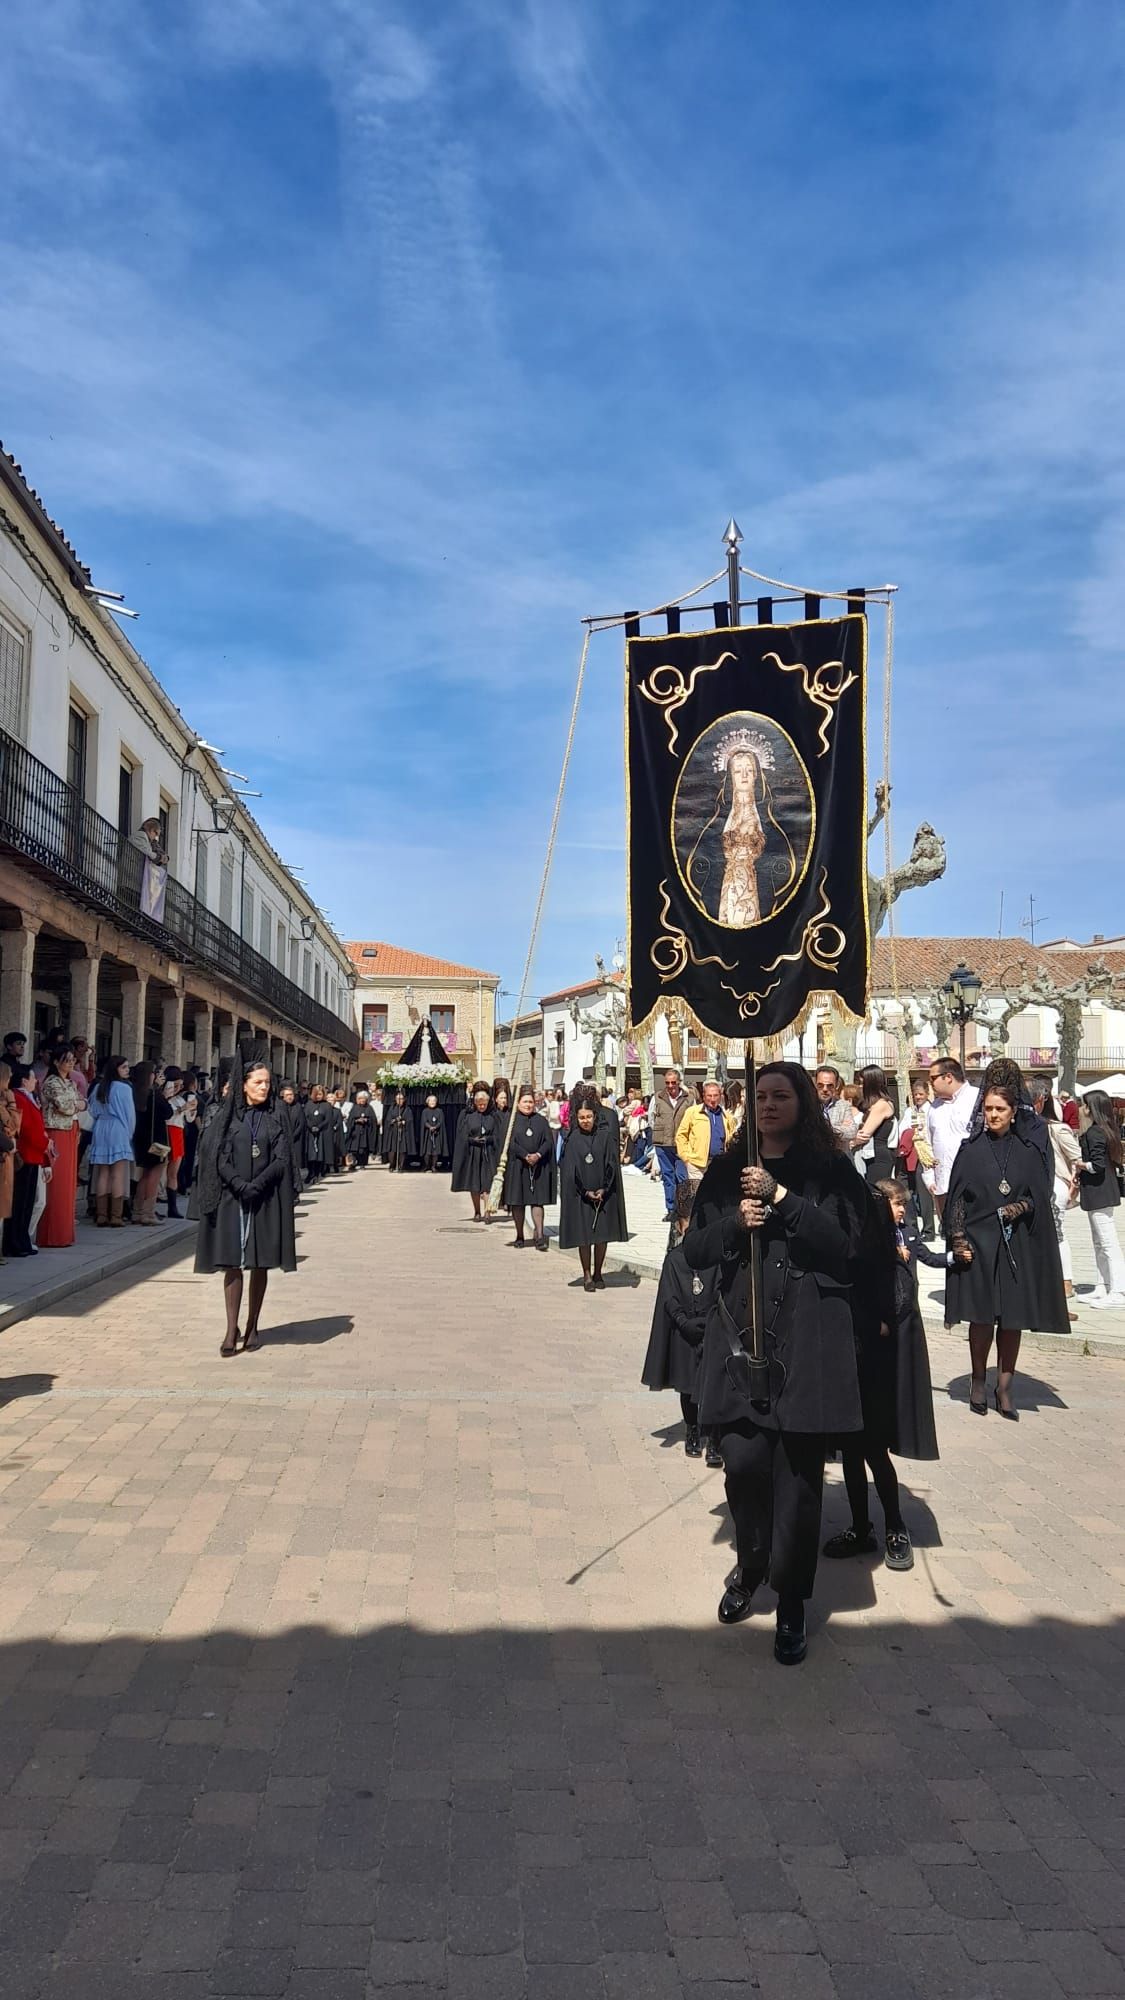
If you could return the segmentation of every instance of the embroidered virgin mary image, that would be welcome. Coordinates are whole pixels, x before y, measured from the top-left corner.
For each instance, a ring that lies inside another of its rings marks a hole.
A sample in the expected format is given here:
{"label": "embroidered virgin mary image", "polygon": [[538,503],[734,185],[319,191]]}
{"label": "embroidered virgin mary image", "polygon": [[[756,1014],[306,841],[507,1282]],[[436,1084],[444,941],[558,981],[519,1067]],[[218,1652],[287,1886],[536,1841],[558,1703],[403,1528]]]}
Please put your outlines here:
{"label": "embroidered virgin mary image", "polygon": [[804,765],[787,733],[764,715],[738,711],[721,717],[701,733],[685,760],[673,803],[673,844],[680,877],[695,907],[725,929],[746,930],[768,921],[794,896],[806,873],[814,829],[813,788]]}

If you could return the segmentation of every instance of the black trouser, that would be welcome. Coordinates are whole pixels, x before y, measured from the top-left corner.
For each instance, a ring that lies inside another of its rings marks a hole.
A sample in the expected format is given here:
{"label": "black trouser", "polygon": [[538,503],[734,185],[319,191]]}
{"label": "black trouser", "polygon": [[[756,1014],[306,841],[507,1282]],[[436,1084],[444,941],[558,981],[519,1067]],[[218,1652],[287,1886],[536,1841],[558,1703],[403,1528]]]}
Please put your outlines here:
{"label": "black trouser", "polygon": [[784,1433],[747,1422],[721,1428],[720,1441],[726,1476],[726,1494],[735,1529],[738,1565],[746,1582],[767,1575],[780,1599],[806,1599],[812,1594],[819,1552],[825,1444],[822,1434]]}
{"label": "black trouser", "polygon": [[40,1170],[38,1166],[24,1163],[15,1170],[13,1180],[12,1208],[10,1216],[3,1224],[3,1254],[10,1257],[26,1256],[31,1253],[30,1225],[37,1192]]}
{"label": "black trouser", "polygon": [[921,1166],[907,1175],[907,1177],[920,1232],[927,1240],[935,1234],[935,1212],[932,1192],[925,1182]]}

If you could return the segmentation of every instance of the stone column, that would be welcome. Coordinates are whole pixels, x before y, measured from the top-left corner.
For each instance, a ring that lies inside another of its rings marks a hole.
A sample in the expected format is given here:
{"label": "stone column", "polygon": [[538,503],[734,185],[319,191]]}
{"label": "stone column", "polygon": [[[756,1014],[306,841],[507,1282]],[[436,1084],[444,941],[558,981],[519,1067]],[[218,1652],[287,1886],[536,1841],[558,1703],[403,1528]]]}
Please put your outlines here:
{"label": "stone column", "polygon": [[196,1066],[210,1072],[213,1066],[213,1050],[214,1016],[212,1006],[197,999],[195,1003],[193,1038],[193,1059]]}
{"label": "stone column", "polygon": [[283,1077],[291,1081],[295,1081],[296,1052],[293,1044],[285,1040],[282,1045],[282,1063]]}
{"label": "stone column", "polygon": [[70,1002],[69,1031],[71,1038],[84,1038],[93,1050],[96,1042],[99,976],[101,961],[101,953],[88,951],[86,955],[72,958],[70,965]]}
{"label": "stone column", "polygon": [[276,1080],[283,1080],[285,1074],[284,1065],[284,1044],[280,1038],[271,1035],[270,1040],[270,1064]]}
{"label": "stone column", "polygon": [[144,1041],[148,978],[147,974],[134,973],[122,979],[122,1024],[121,1055],[133,1065],[144,1059]]}
{"label": "stone column", "polygon": [[5,1023],[0,1033],[23,1032],[27,1038],[27,1060],[33,1055],[32,1000],[34,948],[40,925],[37,919],[23,915],[19,926],[0,934],[0,1018]]}
{"label": "stone column", "polygon": [[307,1051],[297,1048],[295,1052],[295,1082],[306,1083],[310,1082],[309,1065]]}
{"label": "stone column", "polygon": [[233,1057],[236,1049],[236,1022],[231,1016],[224,1016],[219,1023],[218,1039],[220,1059]]}
{"label": "stone column", "polygon": [[162,1062],[180,1067],[182,1062],[184,1002],[182,991],[167,992],[162,996],[161,1011],[161,1033],[160,1052]]}

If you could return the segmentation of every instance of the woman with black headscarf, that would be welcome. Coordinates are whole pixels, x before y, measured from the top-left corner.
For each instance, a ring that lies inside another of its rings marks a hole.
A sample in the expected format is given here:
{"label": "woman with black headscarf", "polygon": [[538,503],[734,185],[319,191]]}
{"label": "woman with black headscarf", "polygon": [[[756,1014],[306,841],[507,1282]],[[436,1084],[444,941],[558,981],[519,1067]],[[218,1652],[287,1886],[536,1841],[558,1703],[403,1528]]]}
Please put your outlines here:
{"label": "woman with black headscarf", "polygon": [[331,1171],[335,1149],[335,1108],[327,1102],[323,1087],[318,1083],[313,1085],[307,1102],[304,1107],[305,1153],[308,1185],[313,1185]]}
{"label": "woman with black headscarf", "polygon": [[[775,1656],[782,1665],[799,1664],[807,1654],[804,1602],[812,1594],[819,1552],[823,1475],[828,1438],[861,1431],[862,1420],[851,1290],[860,1246],[873,1214],[867,1187],[837,1146],[809,1076],[795,1063],[774,1062],[758,1070],[754,1105],[762,1163],[748,1167],[743,1133],[710,1163],[700,1185],[683,1252],[688,1268],[704,1273],[718,1268],[718,1294],[704,1333],[698,1392],[699,1423],[719,1431],[728,1501],[736,1533],[737,1558],[718,1608],[719,1622],[733,1625],[751,1614],[753,1595],[767,1576],[778,1597]],[[769,1374],[769,1399],[752,1399],[746,1343],[753,1237],[761,1243],[763,1331]]]}
{"label": "woman with black headscarf", "polygon": [[405,1171],[410,1158],[415,1152],[414,1118],[404,1091],[396,1090],[392,1103],[385,1108],[382,1132],[383,1158],[390,1171]]}
{"label": "woman with black headscarf", "polygon": [[244,1273],[250,1273],[244,1351],[256,1350],[260,1344],[259,1322],[270,1269],[296,1270],[293,1173],[288,1124],[274,1098],[272,1075],[266,1061],[252,1054],[236,1059],[229,1092],[216,1119],[201,1136],[198,1152],[197,1204],[200,1220],[195,1259],[196,1272],[223,1271],[226,1332],[219,1352],[226,1359],[238,1351]]}
{"label": "woman with black headscarf", "polygon": [[458,1123],[453,1152],[451,1184],[452,1192],[470,1192],[474,1222],[487,1221],[481,1206],[488,1198],[502,1138],[486,1082],[478,1081],[472,1088],[470,1100]]}

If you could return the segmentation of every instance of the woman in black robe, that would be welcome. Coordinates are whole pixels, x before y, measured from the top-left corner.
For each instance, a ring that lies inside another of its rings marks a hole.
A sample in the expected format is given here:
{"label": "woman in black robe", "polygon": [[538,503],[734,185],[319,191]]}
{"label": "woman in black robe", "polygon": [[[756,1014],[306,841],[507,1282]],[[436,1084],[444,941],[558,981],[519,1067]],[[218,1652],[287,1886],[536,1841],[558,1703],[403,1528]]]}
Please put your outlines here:
{"label": "woman in black robe", "polygon": [[608,1120],[599,1120],[595,1093],[591,1092],[572,1111],[572,1122],[560,1170],[560,1248],[578,1248],[586,1292],[606,1289],[603,1270],[608,1243],[626,1240],[623,1219],[623,1202],[619,1199],[620,1181],[619,1145]]}
{"label": "woman in black robe", "polygon": [[419,1147],[422,1166],[425,1171],[436,1172],[447,1157],[447,1140],[445,1115],[439,1106],[437,1096],[431,1092],[419,1117]]}
{"label": "woman in black robe", "polygon": [[[690,1270],[684,1255],[683,1240],[689,1225],[696,1185],[686,1181],[677,1187],[673,1234],[662,1268],[641,1380],[652,1391],[677,1390],[685,1427],[684,1453],[691,1458],[698,1458],[703,1450],[699,1423],[698,1378],[706,1323],[715,1295],[717,1272]],[[707,1467],[718,1470],[723,1464],[717,1433],[709,1428],[705,1439]]]}
{"label": "woman in black robe", "polygon": [[364,1088],[358,1088],[346,1127],[346,1150],[353,1163],[353,1169],[366,1170],[370,1160],[377,1155],[379,1143],[379,1127],[369,1094]]}
{"label": "woman in black robe", "polygon": [[270,1269],[296,1270],[293,1177],[288,1125],[274,1099],[272,1075],[266,1062],[252,1058],[236,1061],[230,1090],[219,1115],[201,1136],[197,1157],[196,1205],[200,1216],[194,1269],[205,1274],[223,1270],[226,1331],[219,1353],[226,1359],[238,1351],[244,1272],[250,1273],[244,1351],[260,1347],[259,1322]]}
{"label": "woman in black robe", "polygon": [[304,1139],[305,1127],[304,1108],[297,1102],[296,1091],[291,1081],[284,1081],[278,1095],[278,1109],[286,1128],[292,1163],[292,1182],[295,1202],[299,1200],[304,1186]]}
{"label": "woman in black robe", "polygon": [[511,1212],[516,1232],[512,1247],[525,1247],[524,1229],[527,1207],[531,1208],[534,1247],[541,1251],[549,1249],[544,1224],[544,1209],[557,1200],[557,1182],[553,1139],[548,1122],[535,1108],[535,1092],[525,1087],[518,1097],[515,1118],[511,1126],[503,1187],[503,1204]]}
{"label": "woman in black robe", "polygon": [[395,1093],[393,1101],[385,1110],[382,1133],[383,1158],[391,1171],[405,1171],[408,1161],[416,1152],[413,1115],[407,1103],[405,1093],[400,1090]]}
{"label": "woman in black robe", "polygon": [[[594,1107],[596,1118],[596,1129],[609,1135],[613,1159],[620,1168],[621,1134],[620,1120],[613,1103],[604,1103],[593,1083],[579,1083],[571,1090],[569,1101],[569,1117],[566,1143],[577,1128],[578,1112],[584,1103]],[[609,1241],[627,1241],[629,1233],[626,1211],[623,1175],[619,1171],[607,1196]],[[562,1185],[560,1160],[560,1199]]]}
{"label": "woman in black robe", "polygon": [[488,1086],[479,1082],[474,1088],[471,1103],[462,1115],[456,1133],[452,1165],[451,1187],[453,1192],[470,1192],[473,1209],[472,1221],[479,1222],[487,1219],[482,1212],[482,1205],[488,1199],[499,1150],[500,1138],[496,1116],[492,1109]]}
{"label": "woman in black robe", "polygon": [[[704,1337],[699,1390],[700,1423],[718,1428],[738,1555],[717,1612],[721,1623],[735,1624],[750,1615],[754,1593],[767,1576],[778,1597],[775,1656],[782,1665],[799,1664],[807,1652],[804,1603],[812,1593],[818,1559],[826,1441],[863,1428],[850,1286],[870,1211],[870,1195],[851,1163],[840,1153],[809,1076],[798,1064],[777,1061],[758,1070],[755,1106],[762,1164],[748,1168],[743,1134],[709,1165],[698,1190],[684,1256],[691,1270],[718,1271],[718,1295]],[[745,1342],[753,1233],[761,1240],[765,1349],[771,1385],[768,1406],[751,1400]]]}
{"label": "woman in black robe", "polygon": [[971,1363],[970,1409],[977,1415],[987,1413],[987,1369],[994,1332],[997,1344],[996,1409],[1011,1421],[1019,1420],[1009,1396],[1024,1327],[1064,1335],[1069,1333],[1069,1321],[1052,1208],[1053,1187],[1049,1168],[1034,1136],[1023,1137],[1017,1123],[1020,1093],[1010,1086],[993,1085],[983,1102],[984,1130],[964,1142],[954,1160],[943,1216],[952,1262],[946,1282],[946,1324],[968,1320]]}
{"label": "woman in black robe", "polygon": [[335,1148],[334,1125],[334,1107],[327,1102],[323,1087],[319,1083],[313,1085],[304,1109],[306,1170],[308,1186],[314,1185],[331,1170]]}

